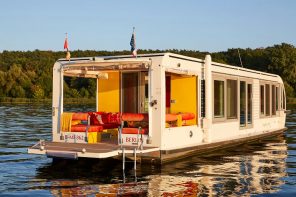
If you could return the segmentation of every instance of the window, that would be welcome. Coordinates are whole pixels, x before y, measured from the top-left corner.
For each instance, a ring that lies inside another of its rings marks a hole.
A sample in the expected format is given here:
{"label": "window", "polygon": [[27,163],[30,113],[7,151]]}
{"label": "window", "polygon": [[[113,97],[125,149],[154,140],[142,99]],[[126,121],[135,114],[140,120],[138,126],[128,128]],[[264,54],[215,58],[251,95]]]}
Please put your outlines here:
{"label": "window", "polygon": [[214,80],[214,117],[217,118],[223,118],[224,116],[224,81],[222,81]]}
{"label": "window", "polygon": [[245,127],[246,125],[246,82],[244,81],[240,81],[240,125],[241,127]]}
{"label": "window", "polygon": [[272,115],[276,115],[276,92],[275,85],[270,86],[272,87]]}
{"label": "window", "polygon": [[283,99],[282,97],[283,103],[283,108],[285,111],[286,107],[286,97],[284,87],[283,88]]}
{"label": "window", "polygon": [[264,104],[265,99],[264,96],[265,98],[264,85],[260,85],[260,103],[261,115],[264,115],[265,113],[265,109],[264,111],[265,102]]}
{"label": "window", "polygon": [[237,81],[235,80],[227,80],[227,118],[230,119],[236,119],[237,117]]}
{"label": "window", "polygon": [[266,84],[265,87],[266,101],[265,99],[266,103],[265,104],[266,116],[270,116],[270,85]]}
{"label": "window", "polygon": [[248,84],[247,87],[247,122],[248,124],[252,124],[252,84]]}
{"label": "window", "polygon": [[276,111],[279,111],[279,104],[280,106],[279,101],[279,87],[276,87],[276,97],[275,95],[276,99]]}

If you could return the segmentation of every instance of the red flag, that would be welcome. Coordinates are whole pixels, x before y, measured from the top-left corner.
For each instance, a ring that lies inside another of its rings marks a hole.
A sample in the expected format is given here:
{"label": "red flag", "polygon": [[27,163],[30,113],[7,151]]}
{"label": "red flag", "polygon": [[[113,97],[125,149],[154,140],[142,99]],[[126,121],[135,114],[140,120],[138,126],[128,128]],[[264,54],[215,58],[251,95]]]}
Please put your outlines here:
{"label": "red flag", "polygon": [[64,44],[64,50],[65,48],[68,52],[68,38],[66,36]]}

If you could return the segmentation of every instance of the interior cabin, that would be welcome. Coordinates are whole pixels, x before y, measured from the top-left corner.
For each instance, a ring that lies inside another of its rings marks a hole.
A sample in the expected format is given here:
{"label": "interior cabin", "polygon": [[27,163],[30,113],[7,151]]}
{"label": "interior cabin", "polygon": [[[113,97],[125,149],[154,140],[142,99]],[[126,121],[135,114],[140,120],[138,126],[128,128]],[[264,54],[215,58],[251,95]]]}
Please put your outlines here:
{"label": "interior cabin", "polygon": [[[52,141],[57,143],[82,144],[76,152],[76,157],[91,157],[102,158],[114,156],[120,154],[118,147],[135,147],[143,153],[153,152],[154,156],[163,161],[172,159],[181,152],[186,153],[196,150],[205,150],[212,147],[219,147],[220,143],[241,141],[276,132],[282,132],[285,128],[286,107],[285,92],[282,79],[277,75],[257,71],[229,65],[212,62],[210,55],[206,56],[205,60],[198,59],[170,53],[161,54],[144,54],[137,57],[125,56],[74,58],[69,61],[61,59],[56,62],[53,69]],[[96,98],[96,110],[85,112],[65,112],[63,105],[63,82],[65,76],[75,77],[95,78],[97,83]],[[103,144],[118,145],[107,152],[96,154],[79,150],[87,144]],[[45,154],[50,154],[49,151],[40,150]]]}

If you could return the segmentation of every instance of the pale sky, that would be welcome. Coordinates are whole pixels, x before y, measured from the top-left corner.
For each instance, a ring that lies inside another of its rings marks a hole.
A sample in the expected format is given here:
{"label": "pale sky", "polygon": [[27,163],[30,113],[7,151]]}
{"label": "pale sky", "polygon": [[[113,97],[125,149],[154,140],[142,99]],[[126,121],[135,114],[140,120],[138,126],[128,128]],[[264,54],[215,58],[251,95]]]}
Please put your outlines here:
{"label": "pale sky", "polygon": [[130,50],[129,44],[133,27],[136,27],[136,37],[137,49],[183,49],[215,52],[224,51],[230,48],[254,48],[271,46],[285,42],[296,46],[296,0],[188,0],[152,0],[146,1],[122,0],[51,0],[47,1],[37,0],[0,0],[0,51],[7,50],[19,50],[24,51],[37,49],[59,51],[63,50],[63,44],[66,31],[69,35],[69,50]]}

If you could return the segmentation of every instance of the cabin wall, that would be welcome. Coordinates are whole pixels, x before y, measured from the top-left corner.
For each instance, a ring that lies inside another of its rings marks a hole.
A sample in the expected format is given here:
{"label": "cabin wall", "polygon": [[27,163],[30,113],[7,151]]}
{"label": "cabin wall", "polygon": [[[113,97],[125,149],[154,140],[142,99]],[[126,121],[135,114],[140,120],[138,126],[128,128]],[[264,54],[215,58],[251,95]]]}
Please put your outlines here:
{"label": "cabin wall", "polygon": [[[280,87],[283,83],[279,76],[261,74],[243,71],[239,69],[231,69],[223,67],[216,66],[212,66],[213,76],[213,80],[224,80],[225,85],[225,89],[227,80],[235,77],[237,78],[238,88],[238,95],[237,100],[238,104],[237,109],[237,118],[233,119],[229,119],[226,117],[227,111],[224,111],[224,117],[218,118],[213,117],[213,123],[210,129],[210,136],[211,142],[227,140],[268,132],[284,129],[285,125],[285,116],[284,109],[277,110],[275,115],[262,116],[260,110],[261,99],[260,90],[260,84],[264,83],[272,85],[276,85]],[[240,126],[241,113],[240,104],[240,86],[239,88],[240,81],[244,81],[248,84],[252,84],[252,92],[251,97],[252,103],[252,123],[244,127]],[[227,110],[227,96],[224,96],[224,109]],[[270,105],[272,105],[272,95],[270,90]],[[219,77],[218,79],[217,74]]]}
{"label": "cabin wall", "polygon": [[[193,76],[194,77],[186,77],[178,75],[172,75],[171,78],[171,104],[170,113],[178,113],[187,112],[194,113],[197,117],[197,81],[197,77]],[[192,125],[196,124],[196,117],[195,119],[186,121],[187,125]]]}
{"label": "cabin wall", "polygon": [[114,112],[119,112],[120,110],[120,76],[119,72],[109,72],[108,75],[108,79],[99,79],[98,84],[98,107],[97,111]]}
{"label": "cabin wall", "polygon": [[173,127],[169,128],[165,128],[164,132],[163,133],[162,150],[168,150],[195,146],[199,144],[202,143],[203,139],[203,132],[200,127],[196,126],[197,125],[191,125],[193,126]]}

